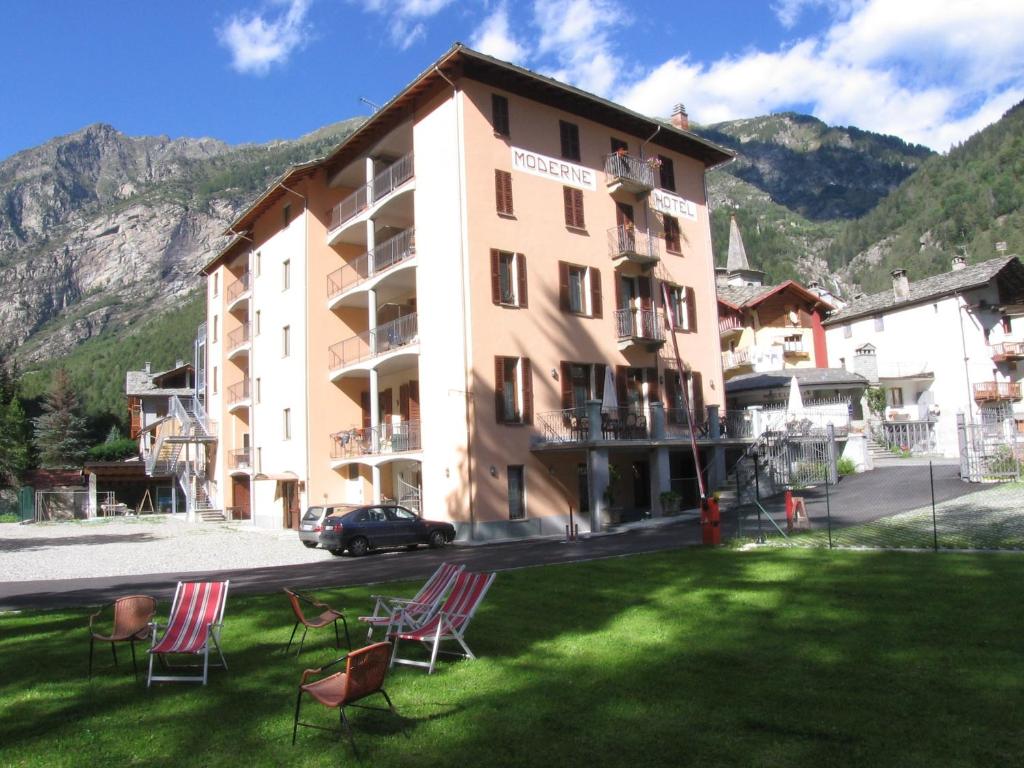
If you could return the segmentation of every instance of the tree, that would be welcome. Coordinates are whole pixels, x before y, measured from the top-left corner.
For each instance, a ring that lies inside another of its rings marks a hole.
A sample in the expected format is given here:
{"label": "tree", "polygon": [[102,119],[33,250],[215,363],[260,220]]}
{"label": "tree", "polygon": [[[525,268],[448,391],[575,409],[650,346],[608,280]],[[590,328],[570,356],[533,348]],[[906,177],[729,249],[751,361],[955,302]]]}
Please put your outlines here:
{"label": "tree", "polygon": [[28,425],[25,413],[18,398],[14,395],[7,404],[0,403],[0,487],[16,487],[29,462]]}
{"label": "tree", "polygon": [[42,404],[42,414],[35,419],[35,442],[39,455],[40,465],[44,467],[74,467],[80,465],[86,455],[86,421],[80,412],[79,401],[65,368],[56,369],[51,386]]}

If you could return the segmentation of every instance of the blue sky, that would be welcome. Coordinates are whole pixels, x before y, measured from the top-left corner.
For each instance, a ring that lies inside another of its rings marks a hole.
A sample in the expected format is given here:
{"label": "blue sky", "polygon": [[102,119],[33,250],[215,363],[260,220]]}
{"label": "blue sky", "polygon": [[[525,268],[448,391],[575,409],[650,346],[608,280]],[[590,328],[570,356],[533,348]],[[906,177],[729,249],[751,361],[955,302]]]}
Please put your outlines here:
{"label": "blue sky", "polygon": [[0,158],[94,122],[106,122],[131,135],[211,136],[233,143],[292,138],[334,121],[368,112],[360,97],[382,104],[457,40],[496,56],[567,81],[648,114],[668,115],[674,102],[685,102],[692,120],[707,123],[790,109],[814,114],[825,121],[889,133],[942,151],[993,121],[1024,96],[1024,3],[1019,0],[720,0],[716,2],[579,0],[231,0],[225,2],[109,0],[51,2],[3,3],[4,46],[0,47],[0,63],[7,74],[0,132]]}

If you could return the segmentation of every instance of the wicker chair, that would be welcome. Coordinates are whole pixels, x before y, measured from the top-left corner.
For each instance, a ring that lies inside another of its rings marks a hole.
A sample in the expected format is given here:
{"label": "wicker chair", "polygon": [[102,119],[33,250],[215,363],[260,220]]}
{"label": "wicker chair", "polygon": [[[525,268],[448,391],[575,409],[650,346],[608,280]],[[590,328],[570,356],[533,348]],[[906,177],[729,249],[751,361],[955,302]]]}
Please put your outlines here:
{"label": "wicker chair", "polygon": [[[293,729],[293,746],[296,740],[297,728],[301,726],[347,734],[354,753],[359,755],[345,710],[345,706],[360,706],[364,708],[397,713],[383,685],[389,666],[391,647],[390,642],[380,642],[352,652],[320,668],[305,670],[302,675],[297,696]],[[336,729],[299,721],[300,710],[303,693],[310,695],[313,699],[328,708],[337,708],[339,712],[340,727]],[[387,702],[387,711],[380,707],[367,707],[355,703],[379,692]],[[311,682],[306,682],[310,677],[319,674],[344,660],[345,670]]]}
{"label": "wicker chair", "polygon": [[[155,614],[157,601],[153,597],[142,595],[133,595],[120,598],[103,606],[89,617],[90,646],[89,657],[89,677],[92,677],[94,646],[96,641],[110,643],[115,666],[117,666],[116,644],[120,642],[128,642],[131,647],[133,671],[137,680],[137,668],[134,644],[136,640],[146,640],[150,633],[150,622]],[[106,610],[113,607],[112,630],[106,634],[98,630],[97,621]]]}
{"label": "wicker chair", "polygon": [[[296,619],[294,627],[285,652],[289,651],[298,627],[302,625],[304,629],[296,655],[300,655],[309,628],[319,629],[333,624],[336,638],[336,647],[340,649],[340,638],[338,632],[337,621],[341,620],[345,631],[347,647],[351,650],[351,643],[346,620],[342,613],[329,607],[328,605],[302,593],[284,588]],[[318,617],[308,619],[303,610],[303,604],[309,605],[316,610],[322,611]]]}

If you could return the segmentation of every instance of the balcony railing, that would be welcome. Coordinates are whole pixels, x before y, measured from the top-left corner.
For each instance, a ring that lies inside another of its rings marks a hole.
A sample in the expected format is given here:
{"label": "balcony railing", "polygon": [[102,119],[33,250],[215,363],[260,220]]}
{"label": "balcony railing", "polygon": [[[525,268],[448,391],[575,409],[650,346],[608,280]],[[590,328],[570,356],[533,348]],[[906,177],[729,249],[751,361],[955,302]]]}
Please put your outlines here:
{"label": "balcony railing", "polygon": [[745,347],[740,349],[722,352],[722,361],[723,369],[727,370],[748,365],[752,365],[754,361],[754,348],[749,347]]}
{"label": "balcony railing", "polygon": [[404,452],[420,450],[422,446],[420,423],[419,419],[395,423],[385,423],[376,427],[354,428],[331,434],[332,447],[331,458],[336,459],[352,458],[362,456]]}
{"label": "balcony railing", "polygon": [[735,316],[727,316],[719,319],[719,329],[721,336],[735,331],[742,331],[743,327],[742,320]]}
{"label": "balcony railing", "polygon": [[331,211],[329,230],[333,230],[339,227],[375,202],[381,199],[414,176],[413,153],[409,153],[375,176],[370,184],[362,185],[335,206]]}
{"label": "balcony railing", "polygon": [[653,341],[664,341],[664,336],[660,313],[649,309],[617,309],[616,314],[617,333],[619,341],[634,339]]}
{"label": "balcony railing", "polygon": [[613,153],[605,156],[605,172],[608,184],[623,183],[636,191],[644,189],[649,190],[655,188],[655,175],[654,168],[647,160],[631,156],[627,154]]}
{"label": "balcony railing", "polygon": [[378,326],[374,329],[346,339],[329,347],[329,370],[336,370],[414,343],[418,338],[418,318],[416,312]]}
{"label": "balcony railing", "polygon": [[251,467],[250,454],[251,452],[249,448],[237,449],[228,451],[228,461],[230,469],[247,469]]}
{"label": "balcony railing", "polygon": [[625,258],[631,260],[648,263],[660,260],[660,247],[657,239],[651,236],[649,232],[628,226],[611,227],[607,232],[609,254],[612,259]]}
{"label": "balcony railing", "polygon": [[992,356],[994,361],[999,362],[1019,359],[1024,358],[1024,342],[1003,342],[992,345]]}
{"label": "balcony railing", "polygon": [[373,249],[365,253],[331,273],[327,278],[327,298],[332,298],[410,258],[415,255],[415,237],[413,229],[408,229],[379,244]]}
{"label": "balcony railing", "polygon": [[230,405],[249,400],[251,396],[250,383],[250,378],[246,378],[241,381],[234,384],[228,387],[226,393],[226,402]]}
{"label": "balcony railing", "polygon": [[1021,397],[1020,387],[1019,383],[1013,382],[985,382],[973,384],[974,400],[1019,400]]}
{"label": "balcony railing", "polygon": [[228,333],[226,346],[229,353],[230,352],[251,341],[251,328],[250,324],[247,320],[239,327]]}
{"label": "balcony railing", "polygon": [[250,289],[251,281],[250,273],[246,271],[236,280],[229,284],[226,290],[226,299],[229,304],[233,302]]}
{"label": "balcony railing", "polygon": [[798,341],[784,341],[783,346],[784,354],[791,355],[798,355],[805,354],[806,351],[802,340]]}
{"label": "balcony railing", "polygon": [[[567,443],[584,442],[590,440],[590,421],[585,408],[573,408],[537,414],[536,420],[541,430],[540,442],[545,443]],[[650,431],[646,415],[642,412],[628,406],[611,409],[604,408],[601,413],[601,422],[599,426],[600,440],[642,440],[649,439]]]}
{"label": "balcony railing", "polygon": [[707,420],[707,409],[703,408],[695,414],[692,429],[688,410],[680,408],[665,409],[665,437],[670,438],[688,438],[692,431],[699,437],[706,436],[708,431]]}

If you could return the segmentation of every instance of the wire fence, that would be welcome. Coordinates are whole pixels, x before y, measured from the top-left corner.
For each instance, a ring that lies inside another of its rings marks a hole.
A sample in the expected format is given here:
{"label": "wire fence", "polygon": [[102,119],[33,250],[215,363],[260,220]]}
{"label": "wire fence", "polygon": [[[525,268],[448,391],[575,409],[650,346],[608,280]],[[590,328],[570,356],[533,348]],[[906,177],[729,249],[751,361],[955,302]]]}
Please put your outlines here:
{"label": "wire fence", "polygon": [[775,546],[884,549],[981,550],[1024,550],[1024,485],[1018,482],[998,483],[967,482],[961,479],[959,466],[951,462],[894,463],[864,473],[842,477],[833,483],[826,477],[811,486],[791,488],[789,501],[785,492],[731,509],[723,518],[726,534]]}

